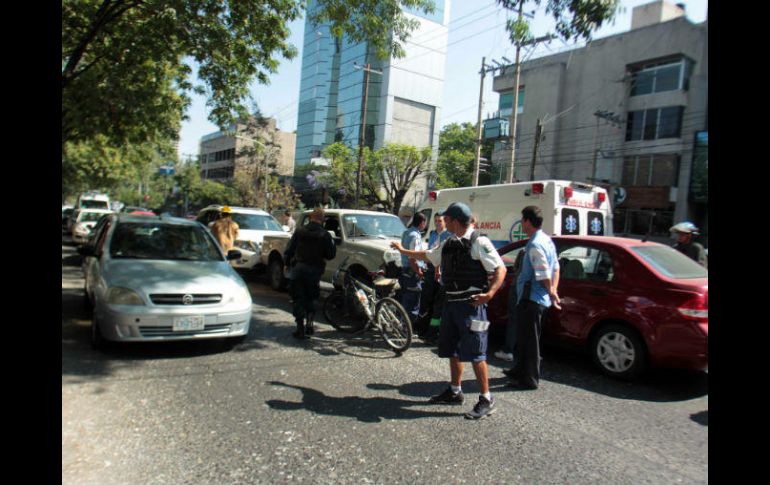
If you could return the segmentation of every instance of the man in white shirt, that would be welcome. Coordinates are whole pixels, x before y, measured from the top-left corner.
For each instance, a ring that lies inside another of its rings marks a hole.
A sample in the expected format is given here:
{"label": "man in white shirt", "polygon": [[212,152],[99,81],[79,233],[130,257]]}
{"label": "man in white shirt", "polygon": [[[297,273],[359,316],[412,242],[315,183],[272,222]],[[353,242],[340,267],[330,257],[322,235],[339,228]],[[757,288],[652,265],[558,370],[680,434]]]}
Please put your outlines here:
{"label": "man in white shirt", "polygon": [[[439,335],[439,357],[450,359],[451,385],[442,393],[430,398],[430,403],[443,404],[463,404],[464,398],[461,387],[461,380],[465,362],[472,362],[475,375],[480,388],[479,402],[464,416],[469,419],[480,419],[494,412],[494,400],[489,391],[486,357],[489,324],[486,314],[486,306],[503,283],[507,269],[489,238],[479,235],[470,225],[471,212],[467,205],[453,202],[443,213],[447,228],[454,235],[432,250],[413,251],[405,250],[399,242],[392,242],[391,246],[407,257],[428,261],[441,270],[447,301],[443,311]],[[493,273],[491,280],[488,273]]]}

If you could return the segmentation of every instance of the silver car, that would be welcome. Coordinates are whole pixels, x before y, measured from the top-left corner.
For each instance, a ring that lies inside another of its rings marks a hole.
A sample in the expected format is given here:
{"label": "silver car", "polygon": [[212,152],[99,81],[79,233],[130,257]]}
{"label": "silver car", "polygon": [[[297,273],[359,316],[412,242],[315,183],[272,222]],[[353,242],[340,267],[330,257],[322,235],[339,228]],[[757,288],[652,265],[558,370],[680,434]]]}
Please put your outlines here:
{"label": "silver car", "polygon": [[227,262],[241,256],[237,250],[225,256],[209,232],[198,222],[164,216],[152,218],[119,213],[102,222],[88,244],[79,250],[84,258],[83,265],[87,303],[93,306],[91,340],[93,348],[100,348],[106,341],[163,341],[227,337],[240,342],[248,334],[252,310],[252,299],[245,283]]}

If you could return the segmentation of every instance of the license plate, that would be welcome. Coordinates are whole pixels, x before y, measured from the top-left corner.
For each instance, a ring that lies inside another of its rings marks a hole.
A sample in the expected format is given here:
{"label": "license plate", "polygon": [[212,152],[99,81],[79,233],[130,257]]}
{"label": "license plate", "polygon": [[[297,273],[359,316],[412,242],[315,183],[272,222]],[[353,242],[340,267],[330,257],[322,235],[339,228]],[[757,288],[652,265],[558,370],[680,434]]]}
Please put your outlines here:
{"label": "license plate", "polygon": [[173,322],[173,331],[181,331],[204,330],[204,316],[187,316],[185,317],[174,317]]}

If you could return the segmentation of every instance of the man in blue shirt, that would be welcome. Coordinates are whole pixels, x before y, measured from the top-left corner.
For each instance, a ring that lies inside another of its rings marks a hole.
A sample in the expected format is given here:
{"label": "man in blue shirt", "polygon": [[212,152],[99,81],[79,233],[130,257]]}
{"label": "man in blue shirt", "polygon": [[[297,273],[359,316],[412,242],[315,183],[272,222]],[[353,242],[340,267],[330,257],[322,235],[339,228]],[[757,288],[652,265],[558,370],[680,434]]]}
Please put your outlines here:
{"label": "man in blue shirt", "polygon": [[[402,268],[402,272],[399,278],[399,282],[401,294],[400,302],[409,315],[413,326],[419,314],[420,306],[420,298],[422,290],[424,273],[426,269],[426,263],[422,261],[417,261],[413,258],[401,255]],[[401,241],[401,245],[405,248],[418,251],[423,249],[422,232],[428,224],[425,216],[422,212],[418,212],[414,216],[411,223],[407,229],[402,235]]]}
{"label": "man in blue shirt", "polygon": [[[420,302],[420,309],[419,328],[414,328],[420,337],[427,341],[431,341],[438,337],[438,329],[441,313],[441,309],[436,307],[441,294],[440,273],[432,263],[428,262],[423,283],[423,289]],[[434,216],[434,223],[435,229],[430,232],[427,249],[434,249],[443,243],[451,234],[446,228],[442,211],[438,211]]]}
{"label": "man in blue shirt", "polygon": [[509,384],[513,388],[532,390],[538,388],[541,368],[540,343],[544,311],[552,305],[557,309],[561,308],[557,291],[560,270],[555,247],[551,238],[541,230],[543,219],[542,211],[537,206],[527,206],[522,211],[522,228],[529,238],[522,264],[516,283],[517,299],[517,322],[516,361],[513,368],[506,372],[512,379]]}

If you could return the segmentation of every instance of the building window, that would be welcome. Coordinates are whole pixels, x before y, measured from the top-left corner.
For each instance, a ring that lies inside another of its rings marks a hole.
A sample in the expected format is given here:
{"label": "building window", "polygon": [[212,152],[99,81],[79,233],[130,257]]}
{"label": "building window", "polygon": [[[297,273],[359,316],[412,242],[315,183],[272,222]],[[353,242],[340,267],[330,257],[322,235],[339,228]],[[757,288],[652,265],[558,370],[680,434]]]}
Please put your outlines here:
{"label": "building window", "polygon": [[629,68],[631,75],[631,96],[643,95],[676,90],[689,90],[689,78],[691,74],[693,62],[685,58],[681,58],[676,60],[669,60],[650,63],[640,65]]}
{"label": "building window", "polygon": [[[512,92],[501,94],[499,98],[499,110],[501,116],[510,116],[512,113]],[[525,91],[524,86],[520,86],[519,90],[518,103],[518,109],[517,113],[519,114],[523,113],[524,101],[525,95]]]}
{"label": "building window", "polygon": [[628,112],[626,131],[626,141],[652,140],[664,138],[677,138],[681,137],[681,131],[684,107],[681,106],[658,108],[639,111]]}
{"label": "building window", "polygon": [[678,180],[679,164],[680,156],[677,154],[658,154],[654,155],[648,155],[630,156],[624,157],[622,184],[625,186],[651,186],[655,187],[670,186],[678,186]]}

